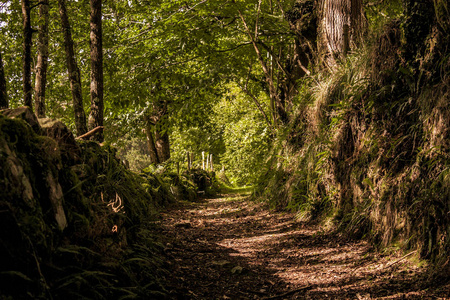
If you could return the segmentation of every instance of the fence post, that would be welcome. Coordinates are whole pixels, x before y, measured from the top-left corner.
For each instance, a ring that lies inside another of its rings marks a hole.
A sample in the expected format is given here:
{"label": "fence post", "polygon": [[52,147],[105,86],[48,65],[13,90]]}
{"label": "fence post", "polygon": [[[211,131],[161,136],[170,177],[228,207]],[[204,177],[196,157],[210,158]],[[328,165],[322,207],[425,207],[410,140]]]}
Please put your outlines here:
{"label": "fence post", "polygon": [[206,152],[202,151],[202,169],[205,170],[205,153]]}

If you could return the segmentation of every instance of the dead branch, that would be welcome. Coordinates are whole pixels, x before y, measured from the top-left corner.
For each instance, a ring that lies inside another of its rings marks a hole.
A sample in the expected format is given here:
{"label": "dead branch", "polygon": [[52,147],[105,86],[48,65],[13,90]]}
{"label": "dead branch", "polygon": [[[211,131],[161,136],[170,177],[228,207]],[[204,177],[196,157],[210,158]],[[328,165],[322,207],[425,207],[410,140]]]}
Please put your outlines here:
{"label": "dead branch", "polygon": [[86,139],[90,137],[96,133],[104,129],[104,126],[99,126],[95,128],[80,136],[76,137],[77,140],[84,139]]}

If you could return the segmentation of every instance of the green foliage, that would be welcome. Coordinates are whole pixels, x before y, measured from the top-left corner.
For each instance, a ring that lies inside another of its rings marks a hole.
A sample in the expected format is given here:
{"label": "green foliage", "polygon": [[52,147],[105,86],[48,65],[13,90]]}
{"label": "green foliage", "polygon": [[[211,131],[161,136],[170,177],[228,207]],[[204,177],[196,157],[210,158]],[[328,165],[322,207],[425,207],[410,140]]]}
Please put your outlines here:
{"label": "green foliage", "polygon": [[[245,33],[238,12],[239,8],[250,28],[258,23],[260,50],[264,57],[274,56],[274,49],[288,53],[293,39],[281,11],[291,6],[290,1],[279,1],[278,5],[263,2],[260,7],[249,2],[227,3],[220,1],[161,1],[140,3],[135,1],[121,2],[112,1],[103,3],[103,26],[105,106],[105,137],[108,142],[118,146],[134,171],[148,166],[146,151],[142,151],[142,143],[137,141],[142,134],[144,114],[158,113],[154,106],[161,102],[167,103],[166,114],[157,125],[160,130],[170,134],[173,162],[185,166],[185,151],[195,153],[198,160],[202,151],[213,154],[215,163],[219,167],[227,163],[227,170],[235,184],[251,183],[257,177],[258,161],[262,163],[269,133],[255,113],[256,107],[247,100],[236,103],[233,109],[252,116],[240,118],[240,123],[232,129],[230,124],[236,120],[228,111],[224,117],[210,116],[211,111],[230,88],[226,86],[230,81],[246,82],[246,88],[259,99],[266,113],[270,115],[268,92],[256,54]],[[73,129],[73,110],[63,47],[63,40],[57,4],[50,7],[50,60],[46,98],[48,117],[61,119]],[[6,40],[4,56],[12,108],[21,104],[21,61],[16,54],[21,52],[20,38],[21,34],[20,4],[8,1],[2,13],[1,35]],[[78,65],[81,71],[83,98],[87,109],[89,100],[89,7],[69,0],[67,5]],[[37,10],[33,8],[32,23],[37,21]],[[125,135],[132,141],[125,146],[122,140]],[[233,87],[233,95],[241,94]],[[231,146],[227,150],[224,144],[229,142]],[[253,156],[252,148],[257,150]]]}
{"label": "green foliage", "polygon": [[385,1],[374,4],[373,2],[365,6],[365,11],[368,21],[369,29],[369,33],[375,35],[379,35],[383,32],[385,24],[387,24],[399,18],[403,15],[403,5],[402,0],[395,0],[391,1]]}
{"label": "green foliage", "polygon": [[260,175],[261,167],[265,162],[269,148],[269,142],[271,135],[270,131],[261,115],[255,110],[254,105],[249,98],[242,94],[235,85],[230,85],[229,91],[219,103],[214,107],[214,118],[218,127],[222,129],[223,138],[223,142],[226,146],[225,150],[220,157],[222,165],[226,166],[226,170],[232,184],[237,185],[251,185]]}

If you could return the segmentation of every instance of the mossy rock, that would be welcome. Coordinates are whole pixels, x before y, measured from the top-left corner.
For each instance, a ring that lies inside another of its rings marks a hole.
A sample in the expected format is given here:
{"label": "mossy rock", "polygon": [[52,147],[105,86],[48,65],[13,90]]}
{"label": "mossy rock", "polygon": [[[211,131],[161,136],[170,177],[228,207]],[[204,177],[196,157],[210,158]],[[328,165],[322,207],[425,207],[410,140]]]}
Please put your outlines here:
{"label": "mossy rock", "polygon": [[65,163],[71,165],[80,162],[80,148],[75,139],[73,133],[69,130],[65,124],[60,121],[47,118],[40,118],[39,122],[42,128],[43,134],[51,138],[56,141],[60,150],[63,159]]}
{"label": "mossy rock", "polygon": [[187,171],[186,170],[183,174],[183,175],[190,179],[196,186],[198,191],[200,192],[204,192],[208,195],[212,195],[216,194],[219,188],[215,181],[215,172],[208,172],[204,170],[200,169],[192,169]]}
{"label": "mossy rock", "polygon": [[[61,122],[47,119],[43,125],[44,129],[36,130],[20,117],[12,119],[0,114],[0,227],[9,229],[0,232],[0,298],[25,299],[44,299],[65,297],[69,295],[85,298],[101,294],[100,298],[119,298],[119,292],[113,288],[117,285],[113,276],[105,276],[106,272],[123,276],[125,281],[134,276],[141,278],[142,269],[133,271],[120,268],[126,254],[131,260],[138,255],[146,255],[153,260],[152,253],[142,253],[129,250],[142,241],[142,228],[148,225],[149,218],[156,214],[156,206],[168,203],[174,199],[170,188],[172,179],[163,179],[161,175],[141,177],[125,168],[113,148],[89,141],[77,142]],[[98,291],[95,285],[88,284],[92,278],[100,278],[109,285],[104,290]],[[145,286],[158,270],[148,269],[147,274],[138,284]],[[115,211],[117,203],[110,204],[119,196],[122,209]],[[22,110],[25,117],[28,110]],[[176,180],[177,186],[183,180]]]}
{"label": "mossy rock", "polygon": [[24,121],[32,128],[34,132],[38,134],[42,134],[42,129],[36,116],[33,112],[29,107],[19,107],[21,108],[13,109],[6,109],[0,110],[0,114],[12,119],[20,119]]}

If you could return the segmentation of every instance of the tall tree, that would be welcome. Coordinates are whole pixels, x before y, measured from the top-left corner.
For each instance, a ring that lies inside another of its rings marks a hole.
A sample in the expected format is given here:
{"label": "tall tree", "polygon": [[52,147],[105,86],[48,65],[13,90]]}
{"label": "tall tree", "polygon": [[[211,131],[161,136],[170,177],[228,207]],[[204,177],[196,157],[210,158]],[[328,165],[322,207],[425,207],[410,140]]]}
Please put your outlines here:
{"label": "tall tree", "polygon": [[[103,110],[104,106],[103,99],[103,65],[102,42],[102,0],[90,0],[90,46],[91,68],[91,81],[90,85],[91,107],[89,118],[89,129],[93,129],[98,126],[103,126]],[[103,131],[101,131],[92,138],[102,143],[103,139]]]}
{"label": "tall tree", "polygon": [[40,2],[39,13],[39,26],[38,49],[38,55],[36,69],[35,92],[35,112],[38,117],[45,117],[45,94],[47,79],[48,55],[48,33],[49,11],[49,5],[48,0],[43,0]]}
{"label": "tall tree", "polygon": [[32,110],[32,97],[31,74],[31,57],[32,35],[30,7],[30,0],[22,0],[21,2],[23,25],[23,35],[24,39],[23,44],[23,76],[22,74],[23,82],[24,105],[30,107]]}
{"label": "tall tree", "polygon": [[80,71],[77,64],[75,57],[74,47],[74,43],[72,38],[71,29],[67,13],[66,5],[64,0],[58,0],[59,10],[64,37],[64,41],[66,57],[66,62],[68,70],[68,74],[72,93],[74,116],[75,123],[78,135],[81,135],[87,132],[86,115],[83,106],[81,79]]}
{"label": "tall tree", "polygon": [[0,109],[4,108],[8,108],[9,106],[7,95],[6,85],[6,81],[1,53],[0,54]]}

